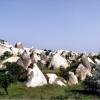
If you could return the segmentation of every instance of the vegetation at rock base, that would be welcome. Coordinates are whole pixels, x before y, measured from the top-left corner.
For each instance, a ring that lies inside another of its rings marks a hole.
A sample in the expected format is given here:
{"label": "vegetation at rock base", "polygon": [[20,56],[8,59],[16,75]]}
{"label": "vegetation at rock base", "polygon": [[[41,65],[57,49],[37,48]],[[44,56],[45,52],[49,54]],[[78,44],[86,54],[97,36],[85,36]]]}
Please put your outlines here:
{"label": "vegetation at rock base", "polygon": [[[77,85],[71,86],[61,87],[57,85],[47,85],[40,87],[30,88],[26,87],[24,82],[19,82],[19,80],[15,80],[15,77],[19,77],[15,75],[21,74],[20,73],[21,71],[19,70],[23,70],[20,66],[15,63],[6,63],[7,66],[10,66],[6,69],[8,70],[2,70],[0,75],[5,78],[0,78],[7,81],[7,83],[6,88],[8,89],[5,89],[4,86],[0,85],[3,88],[0,88],[0,92],[1,92],[0,96],[0,100],[1,98],[4,99],[41,99],[39,100],[44,99],[55,100],[55,99],[59,100],[64,99],[77,99],[81,100],[88,99],[94,100],[92,99],[99,99],[99,96],[95,94],[89,94],[87,93],[86,95],[86,91],[83,89],[85,88],[84,84],[81,83]],[[43,69],[41,70],[45,72],[44,73],[48,72],[52,72],[52,71],[59,74],[59,71],[57,70],[53,70]],[[9,72],[9,75],[5,76],[3,76],[7,74],[2,75],[1,73],[5,73],[3,72]],[[6,95],[5,94],[5,90],[6,92],[6,94],[8,93],[8,95]],[[11,77],[7,77],[10,75],[11,75]],[[11,78],[12,76],[13,74],[13,78]],[[2,82],[3,84],[3,81]],[[14,84],[11,84],[12,83]]]}
{"label": "vegetation at rock base", "polygon": [[5,65],[7,66],[6,70],[12,75],[13,75],[16,80],[22,81],[26,81],[27,79],[27,70],[23,69],[23,67],[22,67],[15,62],[11,63],[10,62],[6,62]]}
{"label": "vegetation at rock base", "polygon": [[71,71],[75,73],[75,71],[80,62],[78,61],[72,61],[72,62],[68,68],[64,69],[65,68],[60,68],[59,75],[60,76],[64,78],[66,80],[67,80],[69,75],[68,72]]}
{"label": "vegetation at rock base", "polygon": [[76,69],[80,63],[80,62],[76,60],[77,61],[72,61],[72,62],[68,68],[65,70],[75,72]]}
{"label": "vegetation at rock base", "polygon": [[84,83],[87,85],[86,90],[88,90],[90,92],[94,92],[99,94],[100,96],[100,66],[96,66],[95,70],[94,68],[92,75],[93,73],[92,77],[87,77]]}
{"label": "vegetation at rock base", "polygon": [[8,90],[9,85],[12,83],[19,81],[23,82],[27,80],[27,71],[25,70],[20,66],[16,63],[14,62],[15,63],[6,62],[5,64],[7,68],[2,70],[0,70],[0,87],[2,87],[5,91],[7,95],[9,91]]}
{"label": "vegetation at rock base", "polygon": [[[15,62],[11,63],[9,62],[7,62],[3,65],[6,66],[6,69],[0,70],[0,99],[41,99],[55,100],[68,99],[76,99],[82,100],[89,99],[93,100],[95,99],[99,99],[100,97],[98,94],[100,94],[100,73],[99,75],[100,70],[100,66],[95,66],[91,69],[95,69],[93,72],[93,76],[91,77],[87,77],[87,78],[84,83],[81,81],[77,84],[79,85],[75,85],[69,86],[66,82],[66,86],[52,85],[48,84],[40,87],[30,88],[25,85],[27,80],[27,75],[28,71],[24,69]],[[78,66],[81,62],[78,59],[83,55],[81,55],[76,59],[78,60],[74,60],[72,59],[68,68],[64,69],[65,68],[55,69],[49,69],[47,65],[48,64],[44,64],[40,61],[37,62],[37,64],[45,76],[46,77],[47,77],[47,73],[53,73],[57,75],[59,79],[64,80],[62,79],[68,80],[69,76],[68,72],[71,71],[75,73],[75,71]],[[5,52],[4,55],[2,55],[0,59],[3,60],[4,60],[12,56],[13,55],[9,52]],[[48,56],[51,51],[49,50],[44,50],[46,51],[44,55]],[[69,53],[68,57],[72,56],[71,55],[71,53]]]}
{"label": "vegetation at rock base", "polygon": [[83,84],[81,84],[74,86],[70,86],[62,87],[55,85],[47,85],[40,87],[31,88],[27,88],[23,83],[18,82],[13,84],[12,84],[8,87],[9,95],[4,95],[4,93],[3,95],[4,91],[1,87],[0,90],[3,93],[0,95],[0,99],[37,99],[41,100],[41,99],[45,100],[44,99],[52,100],[56,100],[60,99],[59,100],[63,99],[64,100],[68,99],[85,100],[92,100],[99,99],[99,96],[98,96],[94,94],[88,94],[82,90],[84,89]]}
{"label": "vegetation at rock base", "polygon": [[0,72],[0,87],[2,87],[5,91],[8,96],[8,88],[10,84],[15,82],[15,78],[13,77],[14,76],[9,73],[10,72],[5,72],[5,73],[1,71]]}

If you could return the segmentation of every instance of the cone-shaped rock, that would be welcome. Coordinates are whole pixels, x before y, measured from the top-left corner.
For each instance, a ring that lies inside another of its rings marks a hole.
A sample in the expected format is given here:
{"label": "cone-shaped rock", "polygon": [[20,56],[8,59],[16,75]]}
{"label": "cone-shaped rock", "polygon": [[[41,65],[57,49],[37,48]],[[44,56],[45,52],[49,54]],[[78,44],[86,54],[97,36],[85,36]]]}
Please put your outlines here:
{"label": "cone-shaped rock", "polygon": [[91,65],[87,57],[82,57],[82,63],[90,72],[91,70]]}
{"label": "cone-shaped rock", "polygon": [[23,68],[27,69],[28,67],[28,65],[29,67],[31,63],[32,63],[30,58],[30,54],[29,56],[28,54],[25,50],[20,57],[20,59],[18,59],[17,64],[21,65]]}
{"label": "cone-shaped rock", "polygon": [[15,45],[15,48],[23,49],[23,46],[21,42],[17,42]]}
{"label": "cone-shaped rock", "polygon": [[33,66],[33,68],[29,68],[28,73],[28,80],[26,84],[27,87],[31,87],[42,86],[47,84],[47,81],[45,77],[41,71],[35,63]]}
{"label": "cone-shaped rock", "polygon": [[86,76],[92,76],[91,72],[82,64],[79,64],[79,65],[76,70],[76,75],[80,81],[81,79],[82,81],[86,79]]}
{"label": "cone-shaped rock", "polygon": [[76,74],[75,76],[73,72],[68,72],[69,75],[68,82],[69,85],[74,85],[78,84],[78,80],[76,76]]}
{"label": "cone-shaped rock", "polygon": [[55,69],[63,67],[61,68],[67,68],[68,66],[67,60],[59,55],[60,54],[55,54],[52,58],[50,63],[49,68],[53,68],[52,67]]}

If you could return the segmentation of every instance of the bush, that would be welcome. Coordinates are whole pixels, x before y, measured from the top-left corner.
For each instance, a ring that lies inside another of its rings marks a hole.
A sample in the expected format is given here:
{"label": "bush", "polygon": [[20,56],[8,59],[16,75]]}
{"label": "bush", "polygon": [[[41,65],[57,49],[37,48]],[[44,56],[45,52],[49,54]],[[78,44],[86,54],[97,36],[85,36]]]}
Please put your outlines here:
{"label": "bush", "polygon": [[94,75],[91,77],[87,77],[85,81],[83,82],[86,84],[87,88],[87,90],[91,92],[95,92],[99,94],[100,94],[100,66],[96,66],[95,71],[94,69],[92,74]]}
{"label": "bush", "polygon": [[60,68],[59,76],[63,77],[65,80],[68,80],[69,77],[68,70],[63,68]]}
{"label": "bush", "polygon": [[50,55],[49,54],[51,51],[52,50],[47,50],[46,53],[46,55]]}
{"label": "bush", "polygon": [[6,41],[1,39],[0,38],[0,43],[5,44]]}
{"label": "bush", "polygon": [[52,51],[50,50],[44,49],[46,56],[50,54],[49,53]]}
{"label": "bush", "polygon": [[72,62],[68,68],[66,69],[69,71],[71,71],[75,73],[76,68],[77,68],[80,63],[79,61],[72,61]]}
{"label": "bush", "polygon": [[76,57],[76,61],[77,60],[81,58],[83,58],[81,57],[85,54],[82,53],[77,56],[79,57]]}
{"label": "bush", "polygon": [[97,56],[97,60],[98,58],[100,61],[100,52]]}
{"label": "bush", "polygon": [[16,80],[23,81],[27,79],[27,70],[26,70],[21,66],[19,65],[15,62],[12,63],[8,62],[4,64],[7,66],[7,70],[10,74],[14,76]]}
{"label": "bush", "polygon": [[99,51],[98,55],[90,56],[90,57],[95,63],[95,59],[99,59],[100,61],[100,53]]}
{"label": "bush", "polygon": [[38,61],[37,64],[41,71],[45,66],[40,62],[42,61]]}
{"label": "bush", "polygon": [[5,73],[0,73],[0,87],[2,87],[5,91],[8,96],[8,90],[7,89],[11,83],[15,82],[15,78],[9,73],[7,72]]}
{"label": "bush", "polygon": [[72,62],[68,68],[67,69],[61,68],[60,69],[59,75],[65,79],[66,80],[68,80],[69,75],[68,72],[70,71],[75,73],[76,68],[77,68],[80,62],[78,61],[72,61]]}
{"label": "bush", "polygon": [[1,57],[0,55],[0,60],[4,60],[12,56],[13,55],[9,52],[8,51],[4,52],[4,53]]}

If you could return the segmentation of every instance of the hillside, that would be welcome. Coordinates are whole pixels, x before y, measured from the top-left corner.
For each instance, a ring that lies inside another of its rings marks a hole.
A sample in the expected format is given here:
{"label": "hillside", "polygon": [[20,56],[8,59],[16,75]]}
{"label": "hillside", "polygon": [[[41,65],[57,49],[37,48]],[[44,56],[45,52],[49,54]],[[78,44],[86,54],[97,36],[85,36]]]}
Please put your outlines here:
{"label": "hillside", "polygon": [[[100,80],[99,74],[100,58],[100,54],[99,52],[95,53],[91,52],[92,53],[81,53],[65,50],[59,50],[55,51],[49,50],[43,49],[45,50],[40,50],[36,48],[30,48],[24,47],[22,43],[21,42],[17,42],[14,46],[4,40],[0,40],[0,84],[1,88],[0,89],[1,93],[0,95],[0,99],[14,99],[18,98],[27,99],[74,99],[99,99],[99,93],[100,95],[99,88],[99,84],[98,80]],[[94,77],[97,75],[96,79]],[[94,87],[91,89],[92,85]],[[88,84],[89,85],[91,86],[89,88]],[[94,83],[93,84],[93,85],[90,84]]]}

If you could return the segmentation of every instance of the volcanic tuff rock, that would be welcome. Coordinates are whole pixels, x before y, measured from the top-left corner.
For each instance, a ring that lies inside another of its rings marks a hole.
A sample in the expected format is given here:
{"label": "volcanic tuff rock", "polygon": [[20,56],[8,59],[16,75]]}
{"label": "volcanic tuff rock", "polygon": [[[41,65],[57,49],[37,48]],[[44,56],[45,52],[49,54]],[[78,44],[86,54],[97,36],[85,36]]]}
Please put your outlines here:
{"label": "volcanic tuff rock", "polygon": [[[28,71],[28,80],[26,84],[27,87],[33,87],[40,86],[48,84],[56,84],[61,86],[65,86],[68,84],[73,85],[78,84],[79,80],[83,81],[85,80],[87,76],[92,76],[92,72],[96,65],[100,65],[100,53],[80,53],[71,51],[63,50],[54,51],[48,50],[41,50],[34,48],[27,48],[23,47],[22,43],[21,42],[17,42],[15,46],[15,47],[7,42],[3,41],[1,41],[0,44],[0,68],[7,68],[3,66],[5,62],[18,62],[16,63],[22,66],[22,67]],[[3,55],[6,51],[13,55],[9,57],[2,60],[2,57]],[[60,76],[59,72],[62,67],[65,71],[65,73],[61,73],[64,75],[62,76]],[[64,78],[63,76],[67,73],[68,73],[68,80],[66,77],[66,80],[62,80],[60,79],[61,77]],[[59,70],[58,72],[56,71]],[[48,79],[48,83],[47,82]],[[46,76],[48,77],[45,77]]]}

